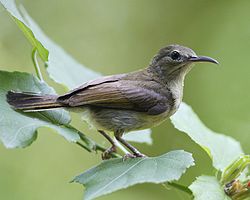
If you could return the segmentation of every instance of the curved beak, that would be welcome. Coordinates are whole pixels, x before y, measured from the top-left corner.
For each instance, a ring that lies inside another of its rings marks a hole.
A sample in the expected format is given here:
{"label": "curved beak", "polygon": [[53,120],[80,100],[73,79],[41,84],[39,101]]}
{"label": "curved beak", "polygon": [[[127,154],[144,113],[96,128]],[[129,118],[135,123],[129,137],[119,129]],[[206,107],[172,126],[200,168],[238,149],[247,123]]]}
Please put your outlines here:
{"label": "curved beak", "polygon": [[216,64],[218,64],[220,63],[216,60],[210,57],[204,56],[198,56],[196,57],[190,57],[188,60],[192,62],[208,62]]}

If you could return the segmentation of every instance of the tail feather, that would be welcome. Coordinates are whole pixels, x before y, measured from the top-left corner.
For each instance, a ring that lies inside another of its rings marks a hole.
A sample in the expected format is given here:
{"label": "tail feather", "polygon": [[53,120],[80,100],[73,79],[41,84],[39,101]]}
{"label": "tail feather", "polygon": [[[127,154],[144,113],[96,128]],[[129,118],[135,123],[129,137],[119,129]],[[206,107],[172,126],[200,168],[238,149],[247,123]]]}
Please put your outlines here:
{"label": "tail feather", "polygon": [[63,104],[57,102],[58,95],[41,95],[33,93],[26,93],[9,91],[6,96],[7,97],[7,101],[10,105],[16,109],[26,111],[32,111],[45,110],[54,108],[63,107]]}

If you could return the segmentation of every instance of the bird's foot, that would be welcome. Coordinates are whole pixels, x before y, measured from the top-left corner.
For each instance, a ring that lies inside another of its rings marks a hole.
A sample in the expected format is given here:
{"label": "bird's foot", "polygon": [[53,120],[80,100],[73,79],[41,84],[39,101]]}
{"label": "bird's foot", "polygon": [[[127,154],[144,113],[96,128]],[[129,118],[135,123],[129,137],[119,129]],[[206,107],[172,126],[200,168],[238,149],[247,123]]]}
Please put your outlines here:
{"label": "bird's foot", "polygon": [[127,160],[129,158],[143,158],[147,157],[147,156],[141,153],[136,153],[132,154],[128,153],[123,156],[123,161]]}
{"label": "bird's foot", "polygon": [[116,146],[112,145],[114,146],[112,146],[104,151],[101,156],[102,156],[102,160],[107,160],[111,158],[112,158],[112,153],[116,152],[117,150]]}

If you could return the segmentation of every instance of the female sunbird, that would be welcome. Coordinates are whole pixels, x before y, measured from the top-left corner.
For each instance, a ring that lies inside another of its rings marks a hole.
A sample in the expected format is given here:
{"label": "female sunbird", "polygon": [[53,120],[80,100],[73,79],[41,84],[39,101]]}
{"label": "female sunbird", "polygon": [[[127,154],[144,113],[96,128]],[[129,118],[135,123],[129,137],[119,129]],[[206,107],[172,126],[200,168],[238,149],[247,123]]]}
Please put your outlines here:
{"label": "female sunbird", "polygon": [[170,45],[161,49],[153,58],[147,68],[130,73],[107,76],[85,83],[79,87],[61,96],[53,95],[47,95],[24,93],[9,91],[7,95],[7,101],[15,109],[27,112],[31,112],[57,108],[65,108],[73,111],[77,109],[83,112],[88,122],[92,124],[99,132],[109,140],[112,146],[105,151],[102,155],[103,159],[108,159],[112,153],[116,151],[116,146],[114,140],[104,131],[113,132],[116,139],[129,149],[133,153],[126,156],[131,157],[143,157],[144,155],[122,138],[123,133],[131,131],[150,128],[159,124],[176,112],[182,100],[183,94],[183,88],[185,75],[190,71],[194,62],[209,62],[219,64],[216,60],[212,58],[204,56],[197,56],[195,52],[191,49],[180,45]]}

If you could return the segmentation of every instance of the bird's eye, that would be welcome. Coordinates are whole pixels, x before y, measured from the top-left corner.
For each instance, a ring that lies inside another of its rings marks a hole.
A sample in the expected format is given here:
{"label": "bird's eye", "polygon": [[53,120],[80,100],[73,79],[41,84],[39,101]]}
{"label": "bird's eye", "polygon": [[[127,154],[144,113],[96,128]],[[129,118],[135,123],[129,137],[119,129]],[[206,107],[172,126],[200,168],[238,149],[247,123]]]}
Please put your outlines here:
{"label": "bird's eye", "polygon": [[175,51],[173,51],[170,56],[172,56],[170,57],[174,60],[179,60],[181,56],[179,52]]}

